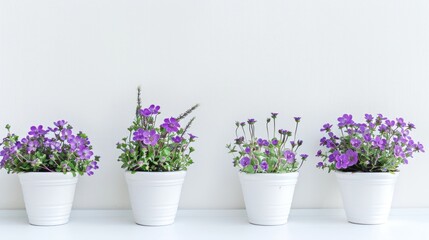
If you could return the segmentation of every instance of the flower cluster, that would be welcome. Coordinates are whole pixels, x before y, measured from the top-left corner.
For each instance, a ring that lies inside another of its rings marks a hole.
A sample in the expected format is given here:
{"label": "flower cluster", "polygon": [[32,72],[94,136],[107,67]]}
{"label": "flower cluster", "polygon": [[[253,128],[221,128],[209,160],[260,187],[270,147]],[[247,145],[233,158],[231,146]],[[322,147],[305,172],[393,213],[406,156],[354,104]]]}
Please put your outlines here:
{"label": "flower cluster", "polygon": [[[255,136],[255,128],[256,120],[250,118],[247,122],[236,122],[236,138],[234,144],[229,144],[225,147],[229,148],[229,153],[233,153],[236,154],[233,161],[234,165],[239,167],[242,172],[251,173],[285,173],[298,171],[308,156],[307,154],[301,154],[298,156],[297,152],[304,142],[301,140],[297,140],[296,135],[301,117],[295,117],[294,119],[296,124],[294,133],[285,129],[276,130],[276,120],[278,113],[272,113],[271,118],[267,118],[266,123],[267,139],[259,138]],[[272,121],[273,125],[273,133],[270,137],[270,128],[269,126]],[[240,128],[243,134],[244,135],[240,136],[239,135]],[[245,128],[248,128],[248,134],[246,134]],[[290,142],[289,140],[293,135],[293,138]]]}
{"label": "flower cluster", "polygon": [[54,126],[46,129],[41,125],[37,126],[32,126],[26,137],[21,139],[16,135],[10,132],[10,125],[5,126],[9,133],[0,144],[1,149],[0,154],[0,168],[6,169],[8,173],[31,172],[61,172],[65,173],[70,172],[74,175],[78,174],[82,175],[85,173],[90,176],[94,174],[94,170],[98,169],[97,163],[99,160],[99,156],[93,156],[92,147],[88,138],[85,134],[81,132],[73,135],[72,126],[62,119],[54,123]]}
{"label": "flower cluster", "polygon": [[409,133],[416,127],[413,123],[406,123],[403,118],[389,119],[380,114],[375,117],[370,114],[365,114],[365,122],[359,123],[354,121],[352,115],[346,114],[338,118],[338,127],[341,133],[339,137],[330,129],[334,126],[328,123],[324,124],[320,131],[325,132],[327,136],[323,137],[320,141],[320,145],[327,148],[326,152],[319,150],[316,155],[324,160],[318,163],[317,167],[331,170],[355,172],[393,172],[398,171],[399,164],[408,164],[408,159],[412,158],[414,152],[425,152],[422,144],[413,140]]}
{"label": "flower cluster", "polygon": [[190,109],[176,118],[172,117],[164,119],[162,124],[157,126],[156,122],[157,118],[160,114],[160,106],[151,105],[147,108],[141,108],[140,101],[140,88],[138,88],[138,101],[136,115],[134,122],[128,129],[130,133],[128,137],[123,138],[121,143],[117,143],[117,148],[122,151],[118,161],[122,162],[122,168],[132,172],[141,171],[156,172],[175,171],[186,170],[193,162],[190,155],[195,149],[190,147],[190,143],[194,142],[197,137],[187,132],[195,118],[191,119],[183,129],[179,122],[199,106],[197,104]]}

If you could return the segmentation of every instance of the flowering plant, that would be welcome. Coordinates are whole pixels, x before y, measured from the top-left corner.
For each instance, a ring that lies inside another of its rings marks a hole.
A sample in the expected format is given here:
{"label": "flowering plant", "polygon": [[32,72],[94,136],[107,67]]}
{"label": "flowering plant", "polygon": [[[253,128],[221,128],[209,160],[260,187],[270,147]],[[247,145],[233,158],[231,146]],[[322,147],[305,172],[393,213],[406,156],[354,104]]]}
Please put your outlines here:
{"label": "flowering plant", "polygon": [[65,173],[70,172],[75,176],[78,174],[82,175],[85,173],[90,176],[94,174],[93,170],[98,169],[99,156],[93,156],[92,147],[85,133],[80,132],[74,135],[72,131],[72,126],[62,119],[54,123],[55,127],[46,129],[41,125],[37,126],[32,126],[26,137],[19,140],[18,136],[10,132],[10,125],[5,126],[9,133],[0,143],[3,147],[0,153],[1,160],[0,167],[6,169],[8,173],[31,172],[61,172]]}
{"label": "flowering plant", "polygon": [[[246,122],[236,122],[236,128],[235,132],[236,136],[235,143],[225,146],[229,149],[229,153],[239,154],[233,158],[234,166],[238,166],[242,172],[249,173],[285,173],[298,171],[308,156],[307,154],[300,154],[300,160],[297,160],[297,151],[303,143],[302,139],[297,141],[296,136],[301,117],[294,117],[296,124],[294,133],[287,130],[281,129],[276,132],[276,120],[278,113],[272,113],[271,118],[267,118],[266,123],[267,139],[259,138],[255,136],[255,125],[256,121],[253,119],[249,119],[247,123],[249,134],[248,137],[245,130]],[[272,120],[273,124],[273,134],[271,139],[270,132],[269,125]],[[239,137],[238,133],[240,127],[244,135]],[[289,137],[293,136],[293,140],[288,142]]]}
{"label": "flowering plant", "polygon": [[173,117],[165,118],[160,126],[156,126],[156,121],[159,114],[160,106],[151,105],[147,108],[142,109],[140,95],[141,90],[138,87],[137,106],[135,119],[132,125],[128,128],[129,136],[122,139],[122,143],[117,143],[117,148],[122,151],[118,161],[122,162],[122,168],[133,173],[137,171],[158,172],[186,170],[193,162],[190,155],[194,150],[189,144],[195,141],[196,136],[187,132],[195,118],[190,119],[190,120],[183,129],[179,123],[183,119],[198,107],[198,103],[176,118]]}
{"label": "flowering plant", "polygon": [[325,123],[320,131],[324,132],[328,135],[320,140],[320,145],[327,148],[327,152],[318,151],[316,155],[324,160],[318,163],[317,167],[324,169],[351,172],[397,172],[399,164],[408,164],[408,159],[413,157],[413,153],[418,152],[425,152],[422,144],[413,140],[410,135],[410,131],[416,127],[413,123],[406,123],[403,118],[396,118],[396,121],[387,118],[380,114],[375,118],[370,114],[365,114],[366,121],[362,123],[358,123],[354,122],[352,115],[345,114],[338,118],[338,126],[341,133],[340,138],[331,131],[333,124]]}

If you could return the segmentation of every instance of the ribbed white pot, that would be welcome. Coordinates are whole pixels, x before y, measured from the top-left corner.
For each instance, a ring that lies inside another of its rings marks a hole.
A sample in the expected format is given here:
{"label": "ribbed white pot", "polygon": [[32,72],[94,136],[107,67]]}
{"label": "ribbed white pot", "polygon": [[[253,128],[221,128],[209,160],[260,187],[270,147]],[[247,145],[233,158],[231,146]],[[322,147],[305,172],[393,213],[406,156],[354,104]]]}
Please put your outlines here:
{"label": "ribbed white pot", "polygon": [[29,223],[33,225],[48,226],[66,224],[69,220],[73,202],[76,185],[78,178],[69,173],[65,174],[56,172],[30,172],[28,173],[20,173],[18,174],[22,188],[26,210],[28,217]]}
{"label": "ribbed white pot", "polygon": [[186,175],[186,171],[166,172],[137,172],[133,174],[131,172],[127,171],[125,175],[128,186],[129,194],[133,213],[135,222],[140,225],[153,226],[160,226],[173,224],[175,219],[179,203],[183,183]]}
{"label": "ribbed white pot", "polygon": [[295,186],[299,175],[298,172],[277,174],[273,173],[247,174],[240,171],[239,176],[242,188],[248,219],[250,223],[260,225],[279,225],[286,224],[288,219],[289,214],[294,193]]}
{"label": "ribbed white pot", "polygon": [[389,215],[396,181],[399,173],[369,173],[357,172],[353,173],[347,172],[336,172],[336,176],[339,184],[342,196],[344,208],[349,222],[361,224],[381,224],[387,222]]}

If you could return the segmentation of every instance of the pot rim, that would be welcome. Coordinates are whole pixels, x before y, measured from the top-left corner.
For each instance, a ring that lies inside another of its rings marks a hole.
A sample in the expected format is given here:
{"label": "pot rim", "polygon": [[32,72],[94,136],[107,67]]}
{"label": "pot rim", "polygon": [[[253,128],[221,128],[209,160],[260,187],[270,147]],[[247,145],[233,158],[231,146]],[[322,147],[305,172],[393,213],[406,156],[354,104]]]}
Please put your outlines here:
{"label": "pot rim", "polygon": [[152,175],[161,174],[171,174],[184,173],[188,172],[186,170],[174,171],[157,172],[141,171],[137,171],[133,173],[131,172],[133,171],[126,170],[125,173],[128,174],[149,174],[147,175],[154,174]]}
{"label": "pot rim", "polygon": [[[67,173],[59,172],[20,172],[15,174],[22,175],[73,175],[73,173],[71,172],[65,172]],[[79,173],[78,175],[77,173],[75,177],[78,177]]]}
{"label": "pot rim", "polygon": [[334,170],[335,174],[344,175],[374,175],[372,176],[379,175],[399,175],[400,172],[399,171],[395,172],[345,172],[339,171],[335,171]]}
{"label": "pot rim", "polygon": [[252,176],[283,176],[281,175],[286,176],[299,175],[299,174],[298,170],[297,172],[279,173],[248,173],[240,171],[238,173],[243,175]]}

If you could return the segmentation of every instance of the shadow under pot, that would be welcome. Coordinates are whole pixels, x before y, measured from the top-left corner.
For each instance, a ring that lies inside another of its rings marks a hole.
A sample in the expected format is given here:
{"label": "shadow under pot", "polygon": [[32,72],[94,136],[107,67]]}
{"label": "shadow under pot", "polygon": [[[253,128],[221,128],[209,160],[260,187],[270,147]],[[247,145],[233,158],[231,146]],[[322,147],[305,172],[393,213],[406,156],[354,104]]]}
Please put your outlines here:
{"label": "shadow under pot", "polygon": [[73,173],[45,172],[29,172],[27,173],[20,173],[18,174],[22,188],[27,215],[30,224],[42,226],[50,226],[66,224],[69,220],[70,215],[73,203],[74,195],[78,177],[71,174]]}
{"label": "shadow under pot", "polygon": [[399,174],[398,172],[392,173],[384,173],[346,172],[338,172],[337,170],[336,175],[340,188],[344,207],[348,221],[352,223],[363,224],[382,224],[387,222],[389,215],[396,181]]}
{"label": "shadow under pot", "polygon": [[125,177],[127,182],[131,205],[135,222],[140,225],[151,226],[160,226],[169,225],[174,223],[179,203],[183,183],[186,175],[186,171],[164,172],[135,172],[134,174],[129,171],[125,172]]}
{"label": "shadow under pot", "polygon": [[281,225],[287,223],[295,188],[299,174],[298,172],[288,173],[261,173],[251,174],[240,172],[239,175],[247,213],[249,222],[258,225]]}

